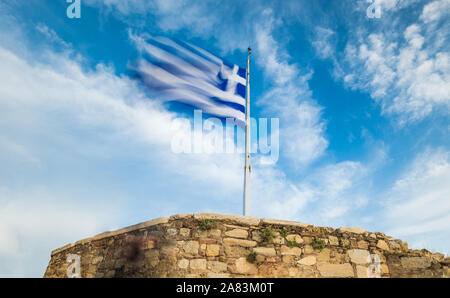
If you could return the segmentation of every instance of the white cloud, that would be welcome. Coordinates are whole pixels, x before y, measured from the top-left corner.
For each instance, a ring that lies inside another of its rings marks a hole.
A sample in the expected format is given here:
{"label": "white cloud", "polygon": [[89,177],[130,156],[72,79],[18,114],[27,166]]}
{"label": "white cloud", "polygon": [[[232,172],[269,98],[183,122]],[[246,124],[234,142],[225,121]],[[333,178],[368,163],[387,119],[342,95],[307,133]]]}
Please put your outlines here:
{"label": "white cloud", "polygon": [[26,147],[20,144],[13,142],[7,138],[0,136],[0,159],[16,159],[21,162],[31,163],[39,165],[40,161],[38,157],[34,156]]}
{"label": "white cloud", "polygon": [[436,21],[448,15],[450,10],[450,0],[438,0],[430,3],[424,6],[420,19],[425,23],[428,23]]}
{"label": "white cloud", "polygon": [[381,104],[385,114],[396,116],[401,125],[407,122],[420,120],[437,110],[447,114],[450,106],[450,87],[448,83],[450,79],[449,54],[444,49],[440,50],[425,47],[427,41],[422,33],[423,29],[416,23],[406,28],[404,32],[404,42],[390,40],[389,35],[378,34],[374,33],[368,35],[367,41],[362,42],[359,46],[349,43],[346,49],[346,62],[350,69],[343,78],[344,83],[349,86],[369,91],[372,97]]}
{"label": "white cloud", "polygon": [[[425,5],[416,0],[379,0],[375,2],[380,5],[383,12],[381,18],[369,23],[367,18],[359,17],[355,19],[349,18],[347,22],[350,32],[343,54],[335,49],[335,42],[332,37],[332,30],[325,28],[316,29],[315,38],[312,43],[315,47],[319,58],[325,59],[330,58],[334,65],[333,75],[339,81],[343,82],[345,86],[367,92],[381,106],[383,114],[390,117],[402,127],[407,123],[420,121],[434,113],[448,115],[450,103],[450,76],[448,44],[448,26],[435,21],[442,19],[448,12],[448,0],[438,0]],[[368,4],[366,1],[359,1],[357,11],[365,10]],[[415,16],[418,9],[422,9],[422,13],[415,22],[411,22],[411,18],[405,16]]]}
{"label": "white cloud", "polygon": [[[197,37],[206,38],[211,37],[216,40],[216,46],[225,52],[232,52],[237,49],[244,51],[250,43],[252,31],[252,22],[257,20],[252,13],[261,9],[261,5],[256,5],[245,2],[224,1],[218,5],[216,1],[208,0],[196,2],[184,0],[111,0],[107,1],[97,0],[86,0],[87,5],[99,7],[105,7],[116,16],[137,27],[141,27],[146,22],[145,18],[150,15],[155,17],[156,26],[162,31],[169,33],[184,30],[188,32],[187,38]],[[242,20],[247,20],[236,26],[233,18],[237,14],[245,13]],[[247,5],[252,7],[252,12],[245,8]]]}
{"label": "white cloud", "polygon": [[57,43],[58,44],[66,48],[68,48],[72,46],[70,44],[65,42],[64,40],[60,38],[54,30],[50,28],[46,25],[42,23],[40,23],[36,26],[36,30],[37,30],[41,33],[51,42]]}
{"label": "white cloud", "polygon": [[407,7],[416,2],[421,1],[419,0],[375,0],[375,3],[379,4],[382,8],[383,10],[394,11]]}
{"label": "white cloud", "polygon": [[261,13],[265,21],[257,24],[255,24],[255,30],[257,61],[260,66],[264,68],[266,76],[270,77],[278,85],[284,85],[289,83],[298,77],[299,73],[299,69],[296,65],[288,63],[287,59],[289,58],[288,54],[283,51],[280,47],[280,44],[274,39],[273,32],[279,21],[274,18],[273,13],[271,9],[266,9]]}
{"label": "white cloud", "polygon": [[316,26],[314,41],[313,39],[312,44],[319,58],[324,59],[335,56],[334,55],[335,49],[332,39],[335,34],[335,32],[327,28],[317,27]]}
{"label": "white cloud", "polygon": [[[153,7],[153,1],[133,0],[127,0],[123,1],[119,0],[85,0],[85,4],[89,5],[93,5],[97,6],[106,7],[109,9],[114,9],[123,14],[141,13],[145,13]],[[175,1],[168,0],[167,3],[174,3]],[[181,2],[183,1],[178,1]]]}
{"label": "white cloud", "polygon": [[92,198],[91,203],[80,204],[77,200],[55,190],[48,190],[43,186],[20,191],[12,191],[6,188],[0,189],[0,261],[2,265],[0,269],[0,277],[18,277],[29,276],[42,277],[50,257],[51,250],[71,242],[88,237],[111,228],[107,223],[120,215],[118,206],[98,198]]}
{"label": "white cloud", "polygon": [[[261,102],[265,106],[267,111],[276,113],[280,118],[280,147],[282,151],[282,155],[288,158],[297,165],[302,166],[308,165],[322,156],[325,152],[328,146],[328,141],[325,137],[325,123],[321,116],[322,108],[316,104],[312,100],[308,100],[309,94],[300,88],[290,85],[285,87],[278,87],[271,90],[265,95]],[[302,82],[298,81],[300,87]]]}
{"label": "white cloud", "polygon": [[358,214],[363,207],[369,202],[365,193],[366,189],[362,186],[361,182],[366,181],[368,171],[361,163],[346,161],[339,163],[326,165],[313,171],[300,183],[291,183],[283,173],[274,169],[260,169],[255,173],[254,180],[258,185],[255,195],[258,199],[258,204],[255,208],[258,215],[263,216],[296,220],[321,225],[331,225],[336,226],[351,222],[348,218],[349,214]]}
{"label": "white cloud", "polygon": [[[393,235],[400,237],[404,237],[409,240],[416,242],[426,238],[426,244],[422,240],[421,244],[425,244],[428,248],[437,249],[443,251],[448,250],[449,245],[447,232],[450,225],[450,186],[448,182],[450,181],[450,153],[443,148],[435,149],[430,148],[425,151],[417,155],[411,165],[405,168],[404,172],[396,182],[389,193],[386,208],[386,212],[385,216],[391,228],[389,232]],[[443,244],[439,239],[447,237]]]}
{"label": "white cloud", "polygon": [[299,67],[295,64],[289,63],[289,56],[274,39],[273,32],[277,25],[282,24],[273,16],[273,12],[267,8],[262,14],[266,19],[266,23],[256,26],[257,63],[265,70],[265,75],[275,82],[275,86],[267,92],[258,104],[265,106],[266,111],[274,113],[280,117],[280,130],[282,154],[291,160],[297,165],[308,165],[323,155],[328,146],[328,142],[325,137],[326,124],[321,117],[321,108],[312,100],[308,82],[311,77],[312,73],[301,74]]}

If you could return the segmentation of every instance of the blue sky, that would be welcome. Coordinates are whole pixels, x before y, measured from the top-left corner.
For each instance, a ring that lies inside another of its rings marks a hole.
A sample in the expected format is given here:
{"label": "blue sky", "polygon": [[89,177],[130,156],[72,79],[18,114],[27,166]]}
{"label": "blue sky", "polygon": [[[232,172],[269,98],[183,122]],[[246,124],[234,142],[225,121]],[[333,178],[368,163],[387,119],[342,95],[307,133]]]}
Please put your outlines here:
{"label": "blue sky", "polygon": [[408,241],[411,247],[449,253],[450,201],[450,93],[449,22],[450,0],[379,0],[382,17],[370,19],[365,13],[370,3],[363,1],[213,1],[81,0],[81,19],[67,19],[65,1],[5,1],[0,5],[0,276],[43,276],[52,249],[94,234],[154,218],[178,213],[203,212],[242,213],[243,156],[238,154],[173,154],[170,147],[173,121],[181,115],[161,104],[128,75],[127,66],[138,54],[131,36],[145,34],[166,36],[187,41],[244,67],[247,47],[252,46],[252,117],[280,118],[280,158],[276,164],[263,164],[257,155],[253,156],[252,189],[252,215],[293,220],[327,226],[358,226]]}

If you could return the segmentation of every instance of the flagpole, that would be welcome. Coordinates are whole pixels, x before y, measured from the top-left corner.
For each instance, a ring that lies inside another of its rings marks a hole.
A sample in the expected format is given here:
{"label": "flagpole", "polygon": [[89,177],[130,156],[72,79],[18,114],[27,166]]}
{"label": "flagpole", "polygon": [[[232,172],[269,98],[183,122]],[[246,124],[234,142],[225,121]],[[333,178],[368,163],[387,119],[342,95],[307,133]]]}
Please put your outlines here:
{"label": "flagpole", "polygon": [[244,193],[243,212],[244,216],[250,215],[250,174],[251,170],[250,161],[250,61],[251,49],[249,46],[248,51],[247,65],[246,78],[246,118],[245,149],[245,156],[244,179]]}

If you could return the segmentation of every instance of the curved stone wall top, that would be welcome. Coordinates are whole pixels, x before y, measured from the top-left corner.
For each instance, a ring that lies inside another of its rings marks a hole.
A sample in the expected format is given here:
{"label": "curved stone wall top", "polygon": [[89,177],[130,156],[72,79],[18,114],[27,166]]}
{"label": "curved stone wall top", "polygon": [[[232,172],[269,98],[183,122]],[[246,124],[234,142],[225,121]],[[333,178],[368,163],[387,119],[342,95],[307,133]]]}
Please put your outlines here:
{"label": "curved stone wall top", "polygon": [[[73,243],[68,244],[52,251],[51,255],[53,255],[63,251],[76,245],[83,244],[93,241],[102,239],[142,229],[159,224],[164,224],[175,220],[192,218],[197,220],[210,219],[228,223],[249,226],[270,225],[300,227],[313,227],[313,225],[299,222],[284,220],[261,218],[263,219],[253,216],[245,216],[232,214],[212,213],[196,213],[192,214],[188,213],[186,214],[178,214],[168,217],[161,217],[123,228],[113,231],[109,231],[101,233],[92,237],[86,238]],[[368,233],[367,231],[361,228],[353,227],[343,227],[338,229],[339,232],[345,232],[361,234]],[[334,228],[327,227],[325,228],[335,230]]]}

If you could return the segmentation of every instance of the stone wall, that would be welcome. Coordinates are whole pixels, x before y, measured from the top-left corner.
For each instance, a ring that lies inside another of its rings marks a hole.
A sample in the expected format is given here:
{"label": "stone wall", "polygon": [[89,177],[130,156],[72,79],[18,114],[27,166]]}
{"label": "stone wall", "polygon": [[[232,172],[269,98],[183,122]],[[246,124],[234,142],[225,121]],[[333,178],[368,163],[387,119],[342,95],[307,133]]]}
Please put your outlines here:
{"label": "stone wall", "polygon": [[425,250],[409,250],[406,243],[392,238],[381,233],[371,233],[359,228],[343,228],[317,227],[302,223],[222,214],[200,213],[173,216],[169,218],[160,218],[112,232],[106,232],[54,250],[44,277],[67,277],[67,269],[71,263],[66,260],[69,254],[80,256],[81,277],[359,277],[376,276],[377,269],[381,277],[449,277],[449,259],[438,253],[431,253]]}

